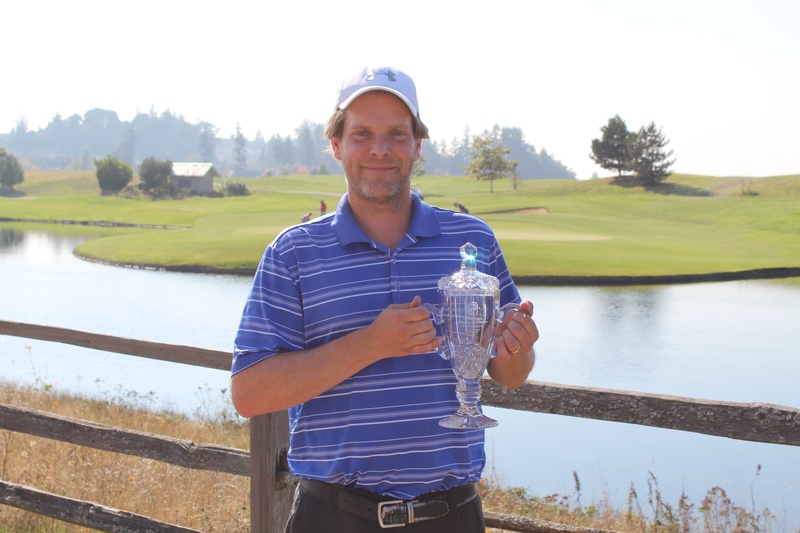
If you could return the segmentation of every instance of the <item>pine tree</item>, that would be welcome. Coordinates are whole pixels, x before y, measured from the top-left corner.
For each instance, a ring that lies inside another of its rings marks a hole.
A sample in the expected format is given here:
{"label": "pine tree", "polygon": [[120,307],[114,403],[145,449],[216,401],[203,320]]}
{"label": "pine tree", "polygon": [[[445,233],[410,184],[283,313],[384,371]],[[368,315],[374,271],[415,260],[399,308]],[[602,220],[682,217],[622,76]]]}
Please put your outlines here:
{"label": "pine tree", "polygon": [[664,180],[672,174],[671,166],[676,160],[671,158],[673,150],[666,151],[666,147],[669,142],[655,123],[651,122],[647,127],[643,127],[634,135],[630,144],[630,158],[629,169],[633,171],[639,180],[648,185],[655,185]]}
{"label": "pine tree", "polygon": [[247,168],[247,152],[246,148],[247,142],[242,132],[240,124],[237,123],[236,133],[233,139],[234,143],[234,148],[233,148],[235,159],[235,174],[238,176],[242,176],[246,174]]}
{"label": "pine tree", "polygon": [[628,151],[631,134],[629,133],[626,125],[619,115],[616,115],[609,120],[606,126],[601,127],[602,139],[593,139],[591,145],[592,152],[590,156],[600,167],[617,172],[620,179],[623,175],[623,170],[626,170],[629,164],[630,157]]}

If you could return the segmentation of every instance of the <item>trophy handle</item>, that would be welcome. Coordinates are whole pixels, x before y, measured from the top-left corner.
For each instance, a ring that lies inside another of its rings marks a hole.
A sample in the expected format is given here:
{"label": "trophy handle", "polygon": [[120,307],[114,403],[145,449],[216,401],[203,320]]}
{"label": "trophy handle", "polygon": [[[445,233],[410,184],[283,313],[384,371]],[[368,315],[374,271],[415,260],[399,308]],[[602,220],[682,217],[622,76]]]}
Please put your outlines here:
{"label": "trophy handle", "polygon": [[[424,303],[420,306],[428,309],[431,314],[431,318],[435,325],[441,326],[443,319],[442,315],[443,313],[443,309],[441,305],[437,305]],[[449,360],[449,345],[446,338],[444,340],[436,352],[437,352],[439,356],[446,360]]]}
{"label": "trophy handle", "polygon": [[520,304],[512,302],[500,307],[497,319],[498,323],[502,321],[504,317],[506,312],[510,310],[516,311],[520,311]]}

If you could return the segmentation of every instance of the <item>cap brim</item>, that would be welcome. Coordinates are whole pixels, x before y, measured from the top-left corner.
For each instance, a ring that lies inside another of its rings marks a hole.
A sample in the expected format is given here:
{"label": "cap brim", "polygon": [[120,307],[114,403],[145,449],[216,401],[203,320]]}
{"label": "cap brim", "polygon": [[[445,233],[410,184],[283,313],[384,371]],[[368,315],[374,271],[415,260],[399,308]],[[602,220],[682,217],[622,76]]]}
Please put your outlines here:
{"label": "cap brim", "polygon": [[413,116],[418,116],[418,111],[413,104],[403,94],[396,90],[387,87],[379,86],[370,86],[366,87],[363,87],[357,90],[337,106],[340,109],[345,109],[359,96],[367,92],[379,90],[391,93],[401,99],[411,111]]}

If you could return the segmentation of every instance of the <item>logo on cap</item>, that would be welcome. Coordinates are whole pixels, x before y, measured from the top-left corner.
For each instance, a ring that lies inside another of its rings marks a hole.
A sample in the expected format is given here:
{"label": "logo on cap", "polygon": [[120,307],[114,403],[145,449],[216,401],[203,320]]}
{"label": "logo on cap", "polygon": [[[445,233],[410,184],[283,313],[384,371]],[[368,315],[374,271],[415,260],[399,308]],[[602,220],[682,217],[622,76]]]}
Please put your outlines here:
{"label": "logo on cap", "polygon": [[388,81],[393,82],[397,82],[396,75],[391,69],[387,69],[377,70],[371,69],[367,71],[365,81],[373,81],[376,75],[385,75]]}

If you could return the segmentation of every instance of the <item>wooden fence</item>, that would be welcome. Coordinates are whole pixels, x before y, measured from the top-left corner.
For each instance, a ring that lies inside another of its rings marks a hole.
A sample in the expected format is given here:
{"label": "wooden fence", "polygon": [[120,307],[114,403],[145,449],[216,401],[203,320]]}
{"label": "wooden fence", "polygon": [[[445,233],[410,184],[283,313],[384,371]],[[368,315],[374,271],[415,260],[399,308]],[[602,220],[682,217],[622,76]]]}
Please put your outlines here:
{"label": "wooden fence", "polygon": [[[251,533],[282,532],[292,502],[294,481],[286,466],[285,454],[288,448],[288,420],[286,412],[257,416],[250,420],[251,451],[192,442],[114,427],[0,403],[0,428],[88,447],[152,459],[187,468],[222,472],[250,477]],[[483,382],[482,403],[496,407],[620,422],[687,431],[742,440],[800,446],[800,409],[771,404],[725,402],[563,385],[532,381],[513,391],[498,387],[488,379]],[[180,533],[196,531],[90,502],[76,500],[0,480],[0,503],[24,509],[63,521],[108,532]],[[62,343],[111,352],[229,371],[231,354],[223,351],[131,339],[67,329],[0,320],[0,334]],[[486,511],[486,526],[510,531],[548,533],[597,531]]]}

